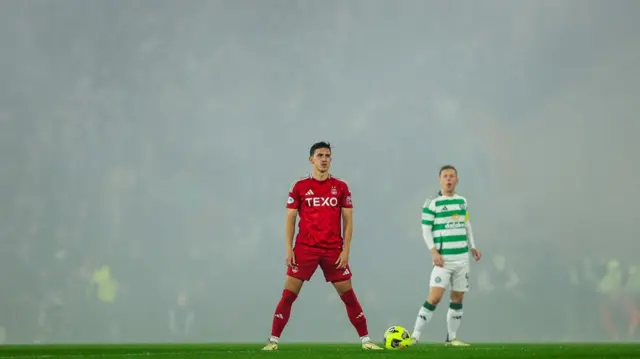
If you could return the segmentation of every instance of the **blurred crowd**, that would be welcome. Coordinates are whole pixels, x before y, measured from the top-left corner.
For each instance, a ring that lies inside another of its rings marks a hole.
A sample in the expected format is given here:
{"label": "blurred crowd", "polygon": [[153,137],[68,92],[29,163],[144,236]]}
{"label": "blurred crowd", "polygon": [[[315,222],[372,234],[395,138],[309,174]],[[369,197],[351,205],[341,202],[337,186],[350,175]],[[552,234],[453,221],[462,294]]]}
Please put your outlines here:
{"label": "blurred crowd", "polygon": [[[224,282],[234,278],[206,273],[207,261],[196,260],[205,253],[175,253],[173,258],[162,261],[169,266],[164,270],[152,270],[133,243],[115,253],[104,248],[80,252],[65,244],[70,238],[57,237],[56,248],[28,248],[31,241],[23,240],[21,244],[3,252],[1,285],[6,294],[0,300],[0,340],[4,343],[105,342],[152,342],[163,341],[200,342],[244,340],[236,336],[238,332],[249,333],[249,340],[261,340],[260,333],[267,330],[272,303],[254,293],[278,292],[278,283],[265,283],[263,288],[251,286],[252,297],[247,297]],[[637,327],[640,323],[640,274],[636,265],[612,259],[604,260],[566,255],[546,254],[542,256],[529,255],[533,260],[513,260],[509,253],[487,253],[482,265],[475,265],[471,291],[466,300],[464,330],[466,335],[476,341],[639,341],[640,337]],[[360,294],[372,327],[396,323],[399,315],[409,324],[415,304],[422,298],[408,296],[394,288],[383,286]],[[435,320],[430,330],[437,336],[429,339],[437,341],[444,324],[443,318]],[[322,308],[336,299],[328,294],[313,302]],[[336,339],[350,340],[349,326],[344,326],[345,335]],[[338,306],[331,314],[338,317],[343,314]],[[296,314],[305,318],[306,309],[299,309]],[[170,262],[186,264],[172,267]]]}
{"label": "blurred crowd", "polygon": [[[209,162],[199,157],[209,150],[194,150],[192,141],[169,128],[172,122],[150,128],[132,123],[101,125],[107,115],[98,111],[79,115],[73,103],[60,107],[61,112],[33,117],[5,108],[0,121],[2,141],[12,152],[3,152],[1,239],[3,243],[0,284],[6,294],[0,298],[0,340],[5,343],[113,341],[199,341],[260,340],[266,335],[284,275],[282,229],[284,201],[289,184],[305,171],[304,146],[300,151],[300,173],[267,175],[254,181],[252,171],[267,173],[272,164],[256,163],[259,167],[241,166],[248,161],[239,153],[231,153]],[[472,291],[468,297],[462,330],[471,341],[638,340],[640,285],[637,263],[632,253],[608,248],[593,259],[593,243],[581,247],[576,237],[566,233],[564,243],[542,242],[498,225],[488,212],[473,211],[477,242],[486,257],[472,268]],[[373,329],[401,323],[409,326],[426,291],[429,258],[419,235],[419,206],[436,182],[413,179],[417,194],[395,186],[393,173],[382,173],[375,180],[366,176],[366,171],[356,166],[348,170],[357,208],[357,225],[352,260],[356,285]],[[353,335],[335,296],[326,287],[321,297],[309,294],[314,306],[333,305],[333,317],[345,328],[338,335],[331,331],[334,322],[326,321],[304,333],[334,340],[349,340]],[[471,180],[464,183],[476,208],[483,208],[492,189]],[[297,303],[293,320],[303,320],[311,305],[304,299]],[[461,165],[467,178],[475,176],[471,162]],[[400,266],[416,276],[389,272],[389,268]],[[442,318],[428,328],[436,335],[444,323]],[[391,238],[398,242],[392,252],[384,250]],[[533,227],[524,211],[522,225]],[[309,320],[321,320],[322,314],[314,313]],[[299,340],[310,340],[302,334],[292,334]],[[378,227],[368,226],[374,218]],[[491,330],[482,330],[490,322]]]}
{"label": "blurred crowd", "polygon": [[[3,203],[2,253],[0,285],[6,294],[0,298],[0,340],[5,343],[136,341],[207,341],[260,340],[266,335],[284,274],[282,238],[283,207],[287,184],[279,184],[270,205],[252,201],[255,192],[208,191],[209,186],[251,188],[231,185],[224,176],[211,178],[211,170],[198,164],[166,167],[150,158],[142,162],[115,160],[110,166],[107,152],[66,151],[62,162],[54,150],[92,134],[80,126],[40,128],[45,122],[30,122],[37,127],[31,129],[42,137],[38,146],[14,139],[20,166],[4,174]],[[541,245],[532,238],[516,235],[513,242],[491,242],[483,214],[475,211],[477,243],[486,255],[481,262],[472,264],[472,290],[465,303],[465,319],[461,330],[472,341],[552,341],[639,340],[640,274],[632,253],[601,252],[599,257],[572,245]],[[386,216],[385,226],[370,229],[365,219],[357,224],[352,260],[354,280],[373,330],[400,323],[409,326],[425,293],[430,260],[408,211]],[[295,338],[306,340],[310,334],[333,340],[351,340],[353,335],[335,295],[324,286],[318,297],[313,288],[305,290],[296,306],[294,320],[320,322]],[[377,214],[373,189],[354,175],[357,190],[358,210],[367,219]],[[321,322],[321,314],[309,312],[311,302],[314,308],[333,307],[329,322]],[[427,329],[436,335],[444,329],[444,314]],[[390,237],[400,242],[394,251],[381,250]],[[245,204],[256,203],[250,214],[265,214],[246,220]],[[4,126],[17,126],[25,123],[5,117]],[[389,271],[399,265],[416,276]],[[339,333],[332,332],[332,323],[344,322]],[[129,144],[132,154],[145,153]],[[405,228],[404,234],[392,233],[394,228]],[[101,164],[92,169],[94,159],[100,157]],[[423,198],[414,198],[417,209]],[[152,141],[166,141],[160,136]]]}
{"label": "blurred crowd", "polygon": [[[335,144],[334,172],[352,185],[355,207],[355,235],[351,259],[355,288],[366,312],[373,338],[390,324],[410,327],[426,294],[431,261],[420,236],[420,205],[437,190],[436,170],[448,160],[461,170],[461,191],[470,201],[476,241],[486,257],[472,265],[472,290],[465,301],[465,316],[460,331],[467,341],[554,341],[639,340],[640,279],[633,226],[617,226],[629,218],[609,210],[606,224],[591,220],[593,195],[604,186],[583,148],[604,143],[602,138],[566,150],[549,146],[564,162],[540,158],[536,170],[528,171],[540,146],[510,146],[512,123],[536,122],[525,110],[545,104],[548,88],[565,87],[562,76],[538,76],[541,64],[556,64],[556,59],[543,57],[567,46],[550,44],[509,57],[520,38],[506,39],[493,58],[482,41],[467,37],[463,20],[446,40],[435,30],[401,27],[407,23],[434,25],[422,16],[435,13],[426,2],[420,12],[389,3],[366,9],[346,2],[326,8],[309,1],[293,6],[284,2],[188,2],[154,1],[152,6],[118,2],[2,2],[0,41],[14,45],[0,57],[3,86],[0,90],[0,242],[0,343],[151,341],[266,341],[284,275],[283,223],[286,192],[292,182],[307,172],[306,151],[314,141],[328,140]],[[355,336],[337,296],[317,276],[302,292],[285,335],[288,340],[353,340]],[[445,340],[444,307],[424,333],[427,341]],[[630,217],[630,193],[626,192],[603,203]],[[509,92],[511,79],[526,73],[536,74],[527,87],[532,93]],[[402,10],[395,26],[378,26],[372,9],[377,9],[381,21]],[[570,161],[583,164],[590,175],[571,174]],[[554,165],[554,184],[540,174]],[[562,197],[571,208],[547,206]],[[447,22],[448,6],[433,18]],[[623,157],[595,147],[603,155],[623,161]],[[513,32],[499,28],[485,38]],[[481,7],[477,9],[494,19],[493,9]],[[559,144],[570,136],[556,130]],[[571,136],[583,125],[568,124]],[[577,52],[582,62],[598,60]],[[625,173],[615,181],[637,178]],[[524,163],[514,157],[530,155]],[[603,238],[616,243],[603,246]]]}
{"label": "blurred crowd", "polygon": [[[506,340],[521,340],[530,336],[533,331],[537,341],[551,342],[556,341],[639,341],[640,337],[637,328],[640,323],[640,275],[634,262],[621,262],[614,258],[594,258],[569,254],[559,255],[555,253],[537,257],[532,261],[521,260],[516,261],[510,260],[507,254],[490,255],[479,273],[476,289],[480,298],[472,302],[474,306],[489,307],[493,310],[482,311],[482,320],[506,329],[503,335]],[[495,333],[488,333],[486,340],[494,338]]]}

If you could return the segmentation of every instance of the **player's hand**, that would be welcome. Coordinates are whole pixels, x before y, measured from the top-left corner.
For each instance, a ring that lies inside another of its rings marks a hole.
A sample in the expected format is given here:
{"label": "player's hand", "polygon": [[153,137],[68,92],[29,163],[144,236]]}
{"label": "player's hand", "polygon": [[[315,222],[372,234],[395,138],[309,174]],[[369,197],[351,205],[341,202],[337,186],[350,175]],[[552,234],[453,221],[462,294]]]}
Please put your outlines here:
{"label": "player's hand", "polygon": [[337,263],[337,269],[343,269],[347,267],[349,258],[349,254],[348,251],[344,251],[344,249],[340,254],[338,258],[335,263],[336,265]]}
{"label": "player's hand", "polygon": [[288,267],[292,267],[292,268],[297,266],[296,260],[295,258],[295,254],[292,249],[288,249],[287,251],[286,258],[286,264]]}
{"label": "player's hand", "polygon": [[481,259],[482,254],[480,250],[474,248],[470,250],[475,260],[478,261]]}
{"label": "player's hand", "polygon": [[439,267],[443,267],[444,265],[444,263],[442,255],[436,251],[432,251],[432,257],[433,265]]}

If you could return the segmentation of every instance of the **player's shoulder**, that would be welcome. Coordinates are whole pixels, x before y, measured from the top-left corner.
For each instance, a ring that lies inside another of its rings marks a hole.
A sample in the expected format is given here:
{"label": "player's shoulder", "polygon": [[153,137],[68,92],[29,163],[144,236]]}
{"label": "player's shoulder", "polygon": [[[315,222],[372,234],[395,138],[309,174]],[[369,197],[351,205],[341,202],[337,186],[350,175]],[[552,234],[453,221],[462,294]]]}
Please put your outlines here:
{"label": "player's shoulder", "polygon": [[467,199],[466,196],[464,196],[458,193],[455,194],[455,195],[457,199],[460,199],[464,201],[465,203],[469,201]]}
{"label": "player's shoulder", "polygon": [[466,197],[458,193],[456,193],[456,197],[455,198],[459,200],[462,200],[462,203],[460,203],[460,208],[465,210],[468,209],[469,205],[468,206],[468,201]]}
{"label": "player's shoulder", "polygon": [[424,209],[425,208],[428,207],[432,204],[436,204],[434,203],[443,195],[439,192],[436,193],[428,196],[427,196],[423,204]]}
{"label": "player's shoulder", "polygon": [[289,190],[290,192],[293,191],[296,186],[304,185],[306,183],[310,182],[311,177],[312,176],[308,174],[306,175],[301,177],[294,181],[291,185]]}
{"label": "player's shoulder", "polygon": [[333,175],[330,175],[330,178],[336,183],[343,186],[348,188],[349,186],[348,182],[342,178],[341,177],[337,177]]}

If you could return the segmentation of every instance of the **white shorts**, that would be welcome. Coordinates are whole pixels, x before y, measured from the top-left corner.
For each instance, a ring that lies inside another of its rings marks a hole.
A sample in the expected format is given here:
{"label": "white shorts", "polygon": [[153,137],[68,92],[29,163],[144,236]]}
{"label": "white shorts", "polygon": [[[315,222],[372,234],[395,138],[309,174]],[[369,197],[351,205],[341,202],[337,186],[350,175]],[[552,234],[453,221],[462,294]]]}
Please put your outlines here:
{"label": "white shorts", "polygon": [[453,262],[445,263],[443,267],[434,266],[431,274],[430,283],[430,287],[440,287],[458,292],[465,292],[469,291],[469,270],[470,268],[469,261],[460,261],[458,262]]}

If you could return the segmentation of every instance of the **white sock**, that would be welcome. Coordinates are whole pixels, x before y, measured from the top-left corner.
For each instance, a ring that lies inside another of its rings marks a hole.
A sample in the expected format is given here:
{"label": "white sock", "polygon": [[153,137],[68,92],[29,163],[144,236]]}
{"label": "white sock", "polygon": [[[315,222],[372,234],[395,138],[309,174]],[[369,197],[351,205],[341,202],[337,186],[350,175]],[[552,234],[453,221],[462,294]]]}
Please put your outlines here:
{"label": "white sock", "polygon": [[364,336],[360,338],[362,343],[364,344],[365,343],[371,342],[371,340],[369,336]]}
{"label": "white sock", "polygon": [[412,333],[412,338],[419,341],[423,329],[426,324],[430,321],[432,317],[436,307],[427,302],[426,301],[420,309],[415,322],[414,329]]}
{"label": "white sock", "polygon": [[277,343],[279,342],[279,338],[275,336],[271,336],[269,340],[270,342]]}
{"label": "white sock", "polygon": [[460,325],[463,314],[462,309],[455,309],[449,308],[447,314],[446,321],[447,319],[447,325],[449,340],[457,339],[457,331]]}

